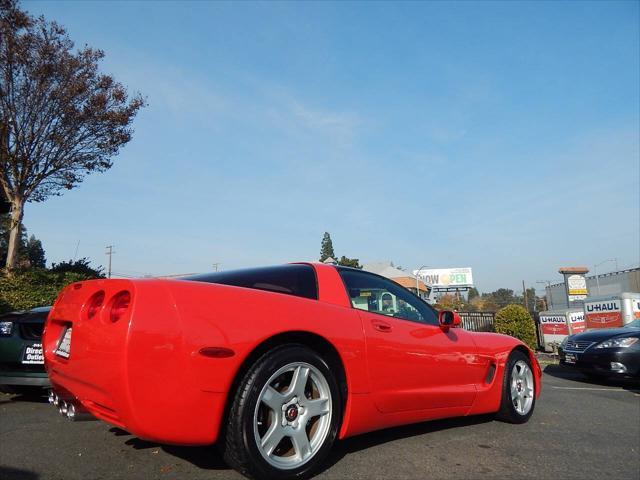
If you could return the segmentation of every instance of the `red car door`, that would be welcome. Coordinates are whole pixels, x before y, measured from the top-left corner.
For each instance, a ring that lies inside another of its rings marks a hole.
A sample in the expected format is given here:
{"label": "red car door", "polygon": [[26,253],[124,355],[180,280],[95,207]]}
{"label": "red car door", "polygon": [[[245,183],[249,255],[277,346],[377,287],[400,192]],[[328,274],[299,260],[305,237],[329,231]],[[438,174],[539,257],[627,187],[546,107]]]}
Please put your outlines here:
{"label": "red car door", "polygon": [[475,345],[469,333],[462,329],[451,329],[445,333],[439,326],[424,324],[398,318],[387,318],[378,314],[362,311],[361,315],[367,344],[367,352],[371,386],[377,408],[383,413],[471,406],[475,398],[477,385],[486,369],[477,359]]}
{"label": "red car door", "polygon": [[351,269],[341,269],[340,273],[347,289],[353,307],[358,309],[366,339],[367,357],[371,388],[376,406],[381,413],[388,413],[472,406],[478,386],[486,372],[486,363],[478,359],[475,345],[469,332],[457,327],[444,332],[438,324],[436,311],[403,287],[381,276]]}

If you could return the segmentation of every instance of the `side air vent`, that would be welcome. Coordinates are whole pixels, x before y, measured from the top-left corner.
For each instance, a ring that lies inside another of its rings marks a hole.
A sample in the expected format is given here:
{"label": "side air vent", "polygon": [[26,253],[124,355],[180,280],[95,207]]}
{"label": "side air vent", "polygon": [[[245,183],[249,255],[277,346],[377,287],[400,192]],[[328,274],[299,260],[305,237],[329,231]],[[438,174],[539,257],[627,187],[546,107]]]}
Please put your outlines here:
{"label": "side air vent", "polygon": [[491,363],[489,366],[485,380],[485,383],[488,384],[492,382],[494,378],[496,369],[495,363]]}

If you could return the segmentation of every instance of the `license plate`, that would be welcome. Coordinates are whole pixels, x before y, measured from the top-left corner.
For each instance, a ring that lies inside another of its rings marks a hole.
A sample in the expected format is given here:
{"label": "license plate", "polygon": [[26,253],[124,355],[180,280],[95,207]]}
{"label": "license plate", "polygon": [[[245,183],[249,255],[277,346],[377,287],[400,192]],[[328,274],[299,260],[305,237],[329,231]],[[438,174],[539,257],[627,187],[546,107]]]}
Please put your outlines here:
{"label": "license plate", "polygon": [[24,351],[21,363],[24,364],[44,364],[44,359],[42,345],[43,344],[38,343],[27,346]]}
{"label": "license plate", "polygon": [[72,331],[72,326],[67,326],[64,330],[55,352],[59,356],[65,358],[69,358],[70,354],[71,337]]}
{"label": "license plate", "polygon": [[576,363],[577,359],[577,357],[575,354],[569,353],[565,353],[565,362],[568,363],[572,363],[572,364]]}

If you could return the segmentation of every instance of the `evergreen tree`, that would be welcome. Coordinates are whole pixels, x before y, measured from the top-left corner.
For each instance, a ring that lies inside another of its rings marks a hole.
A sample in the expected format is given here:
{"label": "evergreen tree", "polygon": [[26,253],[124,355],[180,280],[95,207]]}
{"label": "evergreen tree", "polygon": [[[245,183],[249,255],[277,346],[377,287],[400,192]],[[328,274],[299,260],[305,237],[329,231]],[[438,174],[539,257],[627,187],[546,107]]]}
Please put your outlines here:
{"label": "evergreen tree", "polygon": [[332,241],[329,233],[325,232],[323,236],[321,244],[320,261],[322,262],[326,260],[326,259],[330,257],[334,259],[336,258],[332,243]]}
{"label": "evergreen tree", "polygon": [[31,235],[26,243],[26,254],[29,261],[31,267],[40,268],[46,268],[46,263],[45,252],[42,245],[41,241],[37,239],[34,235]]}

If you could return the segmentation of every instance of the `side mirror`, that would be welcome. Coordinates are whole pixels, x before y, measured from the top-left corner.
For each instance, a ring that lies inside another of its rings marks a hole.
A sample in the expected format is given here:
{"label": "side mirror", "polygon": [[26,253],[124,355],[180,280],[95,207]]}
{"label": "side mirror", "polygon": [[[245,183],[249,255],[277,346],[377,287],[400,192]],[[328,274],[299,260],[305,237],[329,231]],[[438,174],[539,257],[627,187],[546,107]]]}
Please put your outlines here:
{"label": "side mirror", "polygon": [[445,332],[449,330],[449,328],[459,326],[461,322],[460,318],[457,312],[444,310],[439,312],[439,316],[438,318],[440,326]]}

